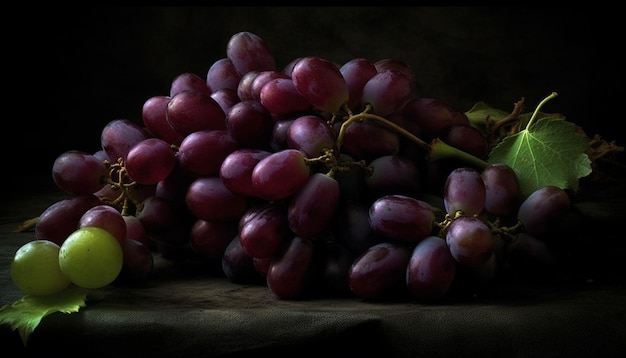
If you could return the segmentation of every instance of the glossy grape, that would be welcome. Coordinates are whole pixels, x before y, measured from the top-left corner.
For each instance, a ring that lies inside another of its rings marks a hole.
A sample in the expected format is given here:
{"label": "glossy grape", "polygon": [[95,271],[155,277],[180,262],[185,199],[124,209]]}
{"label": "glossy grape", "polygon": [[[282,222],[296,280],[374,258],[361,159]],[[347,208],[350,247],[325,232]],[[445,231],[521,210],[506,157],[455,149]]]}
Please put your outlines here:
{"label": "glossy grape", "polygon": [[343,76],[335,64],[324,58],[313,56],[308,56],[299,60],[294,66],[291,75],[294,84],[299,93],[310,103],[321,111],[333,113],[339,111],[342,105],[346,104],[349,98],[348,86]]}
{"label": "glossy grape", "polygon": [[158,95],[148,98],[144,103],[142,109],[142,121],[144,125],[151,134],[156,137],[162,139],[171,144],[178,145],[184,138],[184,136],[172,128],[166,117],[167,107],[171,97],[163,95]]}
{"label": "glossy grape", "polygon": [[128,152],[138,143],[151,137],[147,131],[136,123],[126,119],[116,119],[107,123],[102,130],[100,140],[102,148],[113,163],[117,162],[120,159],[125,160]]}
{"label": "glossy grape", "polygon": [[289,226],[296,235],[306,238],[313,238],[322,233],[328,229],[331,221],[337,210],[340,197],[340,190],[338,182],[334,178],[322,173],[314,173],[310,177],[306,184],[297,192],[294,195],[289,203],[287,216],[288,215]]}
{"label": "glossy grape", "polygon": [[455,277],[457,264],[448,247],[445,240],[437,236],[429,236],[417,244],[413,250],[406,271],[406,282],[408,289],[413,296],[419,299],[430,300],[441,298],[450,290]]}
{"label": "glossy grape", "polygon": [[312,115],[304,115],[295,119],[288,129],[287,138],[287,143],[290,148],[297,149],[304,153],[309,158],[314,158],[323,154],[323,150],[333,149],[335,146],[335,134],[332,128],[320,117]]}
{"label": "glossy grape", "polygon": [[168,122],[174,130],[184,136],[200,130],[226,130],[225,114],[221,107],[208,93],[192,91],[183,91],[171,97],[166,110],[166,117]]}
{"label": "glossy grape", "polygon": [[106,184],[106,178],[108,178],[108,170],[102,161],[92,154],[86,152],[75,150],[70,150],[59,155],[55,160],[52,167],[52,177],[55,184],[62,190],[70,194],[77,195],[83,195],[92,194],[102,189]]}
{"label": "glossy grape", "polygon": [[467,124],[452,124],[447,130],[442,140],[447,144],[473,155],[486,161],[489,150],[487,139],[483,133],[474,126]]}
{"label": "glossy grape", "polygon": [[304,296],[312,283],[315,271],[314,267],[315,261],[315,246],[311,240],[296,236],[290,240],[285,250],[273,259],[271,262],[266,275],[267,285],[269,289],[273,294],[282,299],[295,299]]}
{"label": "glossy grape", "polygon": [[363,160],[370,161],[381,156],[398,154],[400,147],[400,140],[398,134],[382,126],[370,121],[360,121],[350,123],[347,127],[341,145],[341,151],[357,160]]}
{"label": "glossy grape", "polygon": [[303,96],[297,89],[292,79],[290,78],[276,78],[267,82],[261,89],[259,93],[259,100],[265,108],[273,114],[278,116],[282,116],[290,114],[303,112],[311,108],[311,104],[308,99]]}
{"label": "glossy grape", "polygon": [[252,215],[245,215],[247,219],[241,222],[239,233],[241,244],[246,253],[255,258],[266,258],[271,257],[277,254],[284,244],[290,240],[294,235],[289,226],[286,210],[282,205],[271,203],[260,208],[252,208]]}
{"label": "glossy grape", "polygon": [[267,43],[262,38],[255,34],[250,32],[243,31],[233,34],[228,42],[226,50],[227,57],[232,63],[239,74],[244,75],[251,71],[257,71],[276,70],[276,63],[272,53]]}
{"label": "glossy grape", "polygon": [[87,210],[81,217],[78,223],[78,228],[93,226],[101,228],[106,230],[110,233],[122,244],[126,238],[127,232],[127,222],[119,211],[111,205],[100,204],[102,205],[97,205]]}
{"label": "glossy grape", "polygon": [[47,240],[55,243],[61,245],[70,234],[77,229],[81,218],[86,211],[95,206],[101,204],[100,200],[94,195],[80,195],[57,201],[46,208],[39,216],[35,226],[35,235],[38,240]]}
{"label": "glossy grape", "polygon": [[212,93],[210,89],[207,85],[206,81],[195,73],[187,72],[183,72],[176,76],[171,82],[170,87],[169,97],[172,97],[181,92],[186,91],[192,91],[208,94]]}
{"label": "glossy grape", "polygon": [[532,235],[540,236],[546,233],[552,225],[566,214],[570,207],[570,202],[569,195],[561,188],[554,186],[545,186],[534,191],[521,203],[517,213],[517,217],[522,223],[526,232]]}
{"label": "glossy grape", "polygon": [[390,240],[397,240],[401,242],[416,243],[420,241],[432,233],[435,216],[430,205],[423,201],[402,195],[386,195],[373,202],[369,210],[369,221],[371,226],[374,230]]}
{"label": "glossy grape", "polygon": [[476,267],[484,264],[490,259],[493,254],[495,245],[492,232],[488,226],[478,218],[473,216],[460,216],[453,220],[448,229],[446,236],[446,241],[449,248],[450,252],[456,261],[464,265]]}
{"label": "glossy grape", "polygon": [[370,61],[364,58],[354,58],[343,64],[339,69],[347,84],[349,93],[349,99],[348,106],[351,110],[355,111],[361,108],[362,104],[362,96],[364,84],[378,72],[374,64]]}
{"label": "glossy grape", "polygon": [[258,100],[243,100],[233,105],[230,109],[226,116],[227,128],[230,135],[240,146],[250,148],[268,149],[274,125],[274,121],[269,111]]}
{"label": "glossy grape", "polygon": [[373,113],[384,117],[393,113],[400,111],[408,100],[411,92],[411,84],[409,79],[401,72],[394,70],[387,70],[379,72],[368,80],[364,86],[362,92],[362,103],[373,105]]}
{"label": "glossy grape", "polygon": [[196,176],[206,177],[219,175],[220,168],[225,158],[234,151],[242,147],[230,134],[228,130],[199,130],[186,136],[178,148],[177,156],[181,165]]}
{"label": "glossy grape", "polygon": [[222,58],[215,61],[208,69],[206,77],[206,85],[212,94],[219,90],[224,89],[236,90],[241,79],[241,74],[238,72],[233,63],[229,58]]}
{"label": "glossy grape", "polygon": [[44,240],[35,240],[23,244],[16,252],[11,262],[10,271],[11,277],[14,283],[20,290],[29,295],[37,296],[53,294],[61,291],[68,287],[71,283],[70,279],[60,270],[59,259],[60,246],[52,241]]}
{"label": "glossy grape", "polygon": [[144,184],[148,185],[155,184],[169,176],[175,166],[177,161],[175,152],[165,140],[158,138],[148,138],[138,143],[130,149],[126,157],[125,166],[128,174],[131,179],[140,184]]}
{"label": "glossy grape", "polygon": [[271,152],[260,149],[241,148],[230,153],[221,163],[219,175],[221,180],[228,189],[235,193],[250,197],[256,196],[256,192],[252,184],[252,173],[257,163],[271,154]]}
{"label": "glossy grape", "polygon": [[377,299],[392,296],[400,291],[406,289],[406,271],[411,255],[411,250],[407,246],[387,242],[383,242],[373,246],[356,258],[350,268],[348,275],[349,286],[353,294],[360,298],[371,299]]}
{"label": "glossy grape", "polygon": [[186,196],[186,204],[192,214],[198,218],[210,221],[237,221],[249,207],[245,196],[231,192],[217,176],[210,177],[200,177],[193,181],[189,187]]}
{"label": "glossy grape", "polygon": [[281,151],[275,152],[263,159],[255,166],[251,175],[252,185],[258,197],[266,200],[271,201],[287,198],[303,187],[308,180],[311,173],[311,170],[305,159],[304,153],[296,149],[286,149]]}
{"label": "glossy grape", "polygon": [[259,274],[254,265],[252,257],[247,254],[241,245],[239,236],[235,236],[231,241],[226,248],[222,257],[222,270],[227,278],[234,283],[245,284],[265,282],[265,278]]}
{"label": "glossy grape", "polygon": [[509,166],[503,163],[495,163],[489,165],[482,170],[481,177],[485,186],[485,210],[491,214],[498,216],[508,216],[516,214],[520,204],[521,195],[519,183],[517,176],[513,169]]}
{"label": "glossy grape", "polygon": [[450,172],[445,182],[443,196],[445,209],[448,214],[453,215],[460,211],[463,215],[477,215],[481,214],[485,206],[486,194],[485,185],[479,172],[473,168],[465,167],[459,167]]}
{"label": "glossy grape", "polygon": [[61,270],[70,280],[74,284],[80,287],[93,289],[103,287],[113,282],[122,270],[124,259],[123,249],[117,239],[106,230],[96,227],[83,227],[70,234],[60,247],[59,256],[59,265]]}

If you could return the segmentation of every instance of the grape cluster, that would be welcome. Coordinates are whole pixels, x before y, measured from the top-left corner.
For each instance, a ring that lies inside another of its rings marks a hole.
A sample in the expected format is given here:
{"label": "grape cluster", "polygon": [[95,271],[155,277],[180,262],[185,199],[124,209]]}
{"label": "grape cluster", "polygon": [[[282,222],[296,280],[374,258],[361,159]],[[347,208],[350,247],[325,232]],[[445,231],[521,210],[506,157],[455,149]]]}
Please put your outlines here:
{"label": "grape cluster", "polygon": [[430,141],[437,139],[480,160],[486,160],[490,147],[484,134],[469,123],[467,115],[438,99],[415,95],[416,75],[408,64],[391,58],[372,62],[359,57],[340,65],[319,56],[297,57],[280,71],[266,42],[251,32],[238,32],[228,40],[225,57],[212,63],[205,77],[185,72],[173,78],[169,93],[148,98],[142,106],[142,124],[126,119],[114,119],[101,130],[101,150],[95,154],[73,149],[59,155],[52,167],[52,178],[59,188],[72,196],[48,207],[39,217],[35,229],[37,240],[46,240],[61,245],[79,228],[100,227],[116,238],[123,251],[123,265],[116,281],[137,281],[151,276],[154,251],[171,260],[202,260],[220,264],[221,270],[233,283],[263,283],[280,299],[293,299],[315,295],[338,295],[374,299],[405,294],[424,300],[443,298],[458,279],[460,268],[492,273],[509,257],[545,258],[551,255],[542,238],[549,226],[570,206],[567,192],[555,187],[546,187],[522,198],[514,171],[502,163],[479,168],[469,165],[438,165],[429,161]]}

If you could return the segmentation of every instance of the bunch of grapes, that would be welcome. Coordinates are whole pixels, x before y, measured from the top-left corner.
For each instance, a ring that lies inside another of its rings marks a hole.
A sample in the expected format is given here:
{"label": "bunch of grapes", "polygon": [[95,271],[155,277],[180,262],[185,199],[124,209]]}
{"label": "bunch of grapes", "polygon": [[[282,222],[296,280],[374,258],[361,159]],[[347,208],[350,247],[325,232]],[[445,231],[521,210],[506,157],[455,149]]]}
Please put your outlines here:
{"label": "bunch of grapes", "polygon": [[[532,260],[548,264],[552,254],[544,239],[550,228],[569,208],[569,196],[563,189],[547,186],[523,198],[513,169],[503,164],[473,165],[485,161],[491,146],[483,133],[471,125],[466,115],[440,100],[415,95],[416,77],[409,64],[388,58],[375,62],[358,57],[341,65],[317,56],[298,57],[279,70],[266,42],[251,32],[238,32],[229,39],[225,57],[213,62],[205,77],[184,72],[173,79],[169,93],[148,98],[142,106],[142,124],[126,119],[114,119],[101,130],[101,150],[93,154],[73,149],[59,155],[52,167],[53,182],[71,196],[48,207],[39,217],[35,227],[36,239],[63,247],[72,236],[113,236],[124,259],[112,269],[116,281],[138,281],[151,276],[155,251],[172,261],[194,259],[218,264],[224,275],[235,283],[262,283],[279,299],[337,295],[373,299],[406,295],[425,301],[445,297],[467,270],[484,280],[492,280],[503,265]],[[430,141],[437,139],[477,159],[471,165],[429,162]],[[87,272],[70,282],[82,287]],[[91,287],[111,283],[110,275]],[[85,235],[85,228],[103,229]],[[84,256],[79,250],[66,255]],[[60,290],[69,284],[61,279]]]}

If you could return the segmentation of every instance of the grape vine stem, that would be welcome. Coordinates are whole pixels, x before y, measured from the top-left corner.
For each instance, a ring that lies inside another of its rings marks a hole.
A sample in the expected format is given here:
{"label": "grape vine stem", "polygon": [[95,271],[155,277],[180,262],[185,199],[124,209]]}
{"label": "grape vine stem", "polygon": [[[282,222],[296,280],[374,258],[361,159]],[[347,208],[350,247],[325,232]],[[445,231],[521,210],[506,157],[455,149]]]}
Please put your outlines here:
{"label": "grape vine stem", "polygon": [[367,105],[363,112],[354,115],[350,114],[347,119],[342,124],[337,139],[337,148],[340,149],[347,126],[356,121],[371,120],[378,122],[396,131],[421,147],[429,154],[430,160],[434,160],[446,158],[457,158],[469,163],[474,166],[479,168],[483,168],[489,164],[486,161],[445,143],[439,139],[435,139],[432,145],[422,140],[405,129],[381,116],[370,113],[372,108],[371,105]]}

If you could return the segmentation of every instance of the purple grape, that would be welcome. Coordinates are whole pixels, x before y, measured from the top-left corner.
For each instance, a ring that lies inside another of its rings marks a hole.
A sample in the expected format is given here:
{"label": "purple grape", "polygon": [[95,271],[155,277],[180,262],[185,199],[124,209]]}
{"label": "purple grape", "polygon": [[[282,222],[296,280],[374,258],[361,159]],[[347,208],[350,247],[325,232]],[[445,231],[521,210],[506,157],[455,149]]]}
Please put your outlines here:
{"label": "purple grape", "polygon": [[185,137],[183,135],[174,130],[166,118],[167,107],[171,97],[162,95],[160,96],[154,96],[145,101],[142,108],[142,120],[144,125],[152,135],[174,145],[179,145]]}
{"label": "purple grape", "polygon": [[104,204],[97,205],[87,210],[80,218],[78,224],[78,228],[87,227],[98,227],[104,229],[112,235],[122,244],[127,235],[127,224],[123,216],[115,207]]}
{"label": "purple grape", "polygon": [[445,182],[443,197],[445,210],[450,215],[455,215],[458,211],[464,215],[480,215],[485,207],[486,193],[485,185],[479,172],[473,168],[465,167],[459,167],[450,172]]}
{"label": "purple grape", "polygon": [[240,100],[255,100],[254,96],[252,93],[252,84],[255,78],[259,75],[260,71],[249,71],[242,76],[237,88],[237,94]]}
{"label": "purple grape", "polygon": [[257,74],[250,85],[250,92],[254,100],[260,101],[261,97],[261,91],[265,84],[266,84],[272,80],[278,78],[291,80],[291,78],[285,74],[279,71],[274,70],[268,71],[262,71]]}
{"label": "purple grape", "polygon": [[411,249],[407,246],[399,244],[387,242],[382,242],[371,247],[356,258],[350,268],[348,275],[349,286],[353,294],[359,298],[370,299],[379,299],[387,297],[392,297],[399,292],[406,289],[405,281],[406,273],[411,254]]}
{"label": "purple grape", "polygon": [[227,57],[232,63],[239,74],[243,76],[247,73],[253,71],[259,71],[276,70],[276,63],[272,53],[267,44],[262,38],[255,34],[250,32],[243,31],[233,34],[228,42],[226,50]]}
{"label": "purple grape", "polygon": [[285,149],[271,154],[257,163],[251,175],[252,185],[258,197],[270,201],[278,200],[286,198],[292,195],[305,185],[309,178],[311,170],[303,153],[296,149]]}
{"label": "purple grape", "polygon": [[372,113],[379,115],[384,117],[396,112],[400,111],[408,100],[411,92],[411,84],[409,79],[401,72],[394,70],[386,70],[382,72],[379,72],[367,81],[362,90],[362,102],[365,104],[371,104],[373,107]]}
{"label": "purple grape", "polygon": [[460,216],[452,221],[447,230],[446,235],[446,241],[450,251],[455,260],[461,264],[468,266],[476,267],[483,265],[490,259],[494,252],[494,238],[492,232],[488,226],[478,218],[473,216]]}
{"label": "purple grape", "polygon": [[57,201],[46,208],[39,216],[35,226],[35,237],[39,240],[49,240],[61,246],[67,237],[78,228],[79,223],[82,216],[86,211],[95,206],[101,204],[100,200],[95,196],[90,194],[88,195],[79,195]]}
{"label": "purple grape", "polygon": [[226,157],[233,152],[241,148],[241,146],[230,134],[227,130],[201,130],[188,134],[179,147],[177,155],[180,163],[185,169],[198,176],[202,176],[206,177],[219,175],[221,165]]}
{"label": "purple grape", "polygon": [[226,115],[227,128],[230,135],[240,146],[244,147],[253,148],[268,149],[270,144],[272,133],[274,126],[274,121],[269,111],[257,100],[243,100],[233,105]]}
{"label": "purple grape", "polygon": [[367,189],[371,196],[375,198],[390,194],[398,194],[408,196],[415,197],[419,194],[421,189],[420,180],[420,175],[415,161],[405,157],[397,155],[387,155],[376,158],[369,163],[369,168],[372,169],[372,174],[366,177]]}
{"label": "purple grape", "polygon": [[363,160],[370,161],[381,156],[398,154],[400,146],[400,140],[397,133],[382,126],[376,123],[368,121],[351,122],[346,128],[342,143],[339,144],[342,152],[351,156],[356,160]]}
{"label": "purple grape", "polygon": [[241,221],[239,233],[241,244],[247,254],[255,258],[265,258],[275,256],[285,243],[294,236],[289,226],[286,209],[281,205],[273,203],[257,208],[253,208],[243,215],[247,218]]}
{"label": "purple grape", "polygon": [[306,238],[313,238],[321,234],[327,230],[338,206],[340,193],[339,183],[333,178],[323,173],[313,173],[307,182],[291,199],[288,206],[288,219],[291,230],[297,235]]}
{"label": "purple grape", "polygon": [[333,149],[335,146],[335,134],[332,128],[328,125],[326,121],[319,117],[314,115],[304,115],[297,118],[289,127],[287,135],[287,143],[290,148],[297,149],[304,153],[309,158],[314,158],[322,155],[325,149]]}
{"label": "purple grape", "polygon": [[211,92],[205,80],[199,76],[193,73],[186,72],[182,73],[175,77],[171,83],[170,88],[169,97],[172,97],[181,92],[186,91],[192,91],[210,94]]}
{"label": "purple grape", "polygon": [[415,82],[415,74],[411,66],[405,62],[396,59],[386,58],[377,61],[373,64],[378,73],[388,70],[393,70],[398,71],[405,75],[409,80],[412,87]]}
{"label": "purple grape", "polygon": [[547,186],[537,189],[524,199],[520,205],[518,210],[517,217],[523,225],[526,232],[535,236],[541,236],[547,232],[550,228],[553,225],[567,213],[570,207],[570,202],[569,195],[561,188],[554,186]]}
{"label": "purple grape", "polygon": [[339,111],[343,105],[347,103],[349,96],[348,86],[345,79],[335,64],[327,59],[315,56],[308,56],[299,60],[295,64],[291,73],[291,77],[296,88],[301,95],[310,103],[315,107],[323,112],[335,113]]}
{"label": "purple grape", "polygon": [[439,299],[449,292],[455,277],[456,271],[456,261],[451,254],[445,240],[437,236],[428,236],[417,244],[413,250],[406,271],[406,282],[409,292],[415,297],[419,299],[428,300]]}
{"label": "purple grape", "polygon": [[304,297],[309,292],[315,279],[316,247],[311,240],[296,236],[289,241],[284,251],[277,255],[271,262],[266,275],[267,286],[272,294],[281,299],[296,299]]}
{"label": "purple grape", "polygon": [[125,163],[126,170],[130,178],[137,183],[147,185],[156,184],[170,175],[177,163],[176,154],[169,143],[159,138],[148,138],[138,143],[128,152]]}
{"label": "purple grape", "polygon": [[409,243],[417,243],[432,233],[435,220],[435,216],[431,206],[425,202],[411,197],[400,195],[385,195],[371,204],[369,211],[369,221],[372,229],[388,239]]}
{"label": "purple grape", "polygon": [[453,123],[454,113],[453,109],[447,104],[440,99],[428,97],[418,97],[408,101],[403,109],[403,113],[406,119],[414,123],[419,128],[420,136],[423,140],[427,140],[433,138],[443,135]]}
{"label": "purple grape", "polygon": [[480,130],[473,126],[468,124],[452,124],[443,136],[443,141],[447,144],[459,149],[481,159],[487,159],[489,148],[488,142],[484,134]]}
{"label": "purple grape", "polygon": [[236,69],[232,61],[228,58],[220,58],[212,64],[207,72],[206,79],[206,85],[212,94],[219,90],[226,89],[236,91],[242,76]]}
{"label": "purple grape", "polygon": [[311,107],[311,103],[297,90],[293,81],[291,78],[276,78],[267,82],[260,90],[259,99],[265,108],[275,116],[281,116],[308,111]]}
{"label": "purple grape", "polygon": [[503,163],[493,163],[484,168],[480,174],[485,186],[485,210],[489,213],[498,216],[510,216],[516,214],[520,204],[521,193],[517,175],[511,167]]}
{"label": "purple grape", "polygon": [[349,94],[349,99],[348,106],[351,110],[356,111],[362,107],[362,98],[363,88],[366,82],[378,72],[374,64],[369,60],[362,58],[354,58],[343,64],[339,69],[345,80],[348,86]]}
{"label": "purple grape", "polygon": [[248,207],[247,198],[240,194],[234,193],[225,186],[218,176],[211,176],[209,177],[200,177],[194,180],[189,187],[187,192],[185,201],[189,210],[195,217],[209,221],[238,221]]}
{"label": "purple grape", "polygon": [[55,160],[52,166],[52,178],[57,187],[67,193],[74,195],[86,195],[95,193],[101,190],[106,184],[106,180],[109,176],[109,172],[102,160],[90,153],[77,150],[70,150],[59,155]]}
{"label": "purple grape", "polygon": [[235,236],[231,241],[226,248],[222,257],[222,269],[225,275],[231,282],[241,284],[251,284],[264,283],[264,278],[259,274],[254,265],[252,257],[248,255],[242,247],[240,241],[239,236]]}
{"label": "purple grape", "polygon": [[287,141],[288,134],[289,128],[293,123],[299,116],[294,117],[289,117],[281,119],[275,120],[272,132],[272,137],[270,141],[270,146],[272,150],[276,152],[285,149],[289,148]]}
{"label": "purple grape", "polygon": [[102,130],[100,140],[102,148],[113,163],[116,163],[120,159],[125,160],[126,156],[130,149],[140,142],[151,137],[147,131],[134,122],[127,119],[116,119],[107,123]]}
{"label": "purple grape", "polygon": [[220,106],[224,113],[228,113],[233,106],[240,101],[239,97],[236,90],[229,89],[223,88],[214,92],[210,95]]}
{"label": "purple grape", "polygon": [[168,122],[174,130],[184,136],[200,130],[226,130],[226,125],[225,114],[221,107],[208,93],[193,91],[183,91],[171,97],[166,110],[166,117]]}
{"label": "purple grape", "polygon": [[233,192],[239,194],[250,197],[256,196],[255,188],[253,188],[251,176],[255,166],[262,159],[270,155],[271,152],[259,149],[241,148],[230,153],[222,162],[220,169],[220,178],[226,187]]}

